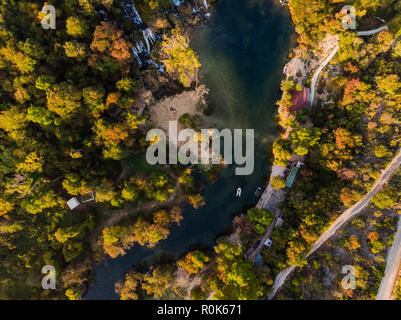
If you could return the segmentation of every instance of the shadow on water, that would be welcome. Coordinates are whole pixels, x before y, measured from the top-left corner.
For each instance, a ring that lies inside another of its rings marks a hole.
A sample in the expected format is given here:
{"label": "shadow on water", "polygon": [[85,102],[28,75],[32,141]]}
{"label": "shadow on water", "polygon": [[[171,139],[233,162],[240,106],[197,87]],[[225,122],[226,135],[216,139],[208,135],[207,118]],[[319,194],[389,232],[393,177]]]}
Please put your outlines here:
{"label": "shadow on water", "polygon": [[[198,52],[202,66],[203,81],[210,90],[210,98],[216,106],[215,112],[208,121],[210,125],[218,128],[255,129],[255,168],[253,174],[246,176],[235,176],[235,165],[231,165],[222,171],[217,182],[213,184],[208,183],[202,193],[206,201],[207,205],[197,210],[187,206],[184,212],[184,219],[179,227],[173,227],[167,240],[162,241],[153,249],[137,246],[128,251],[126,255],[115,259],[107,259],[95,267],[96,279],[85,296],[86,299],[117,299],[114,289],[114,284],[124,277],[125,273],[130,271],[132,266],[145,261],[150,262],[156,257],[162,254],[177,256],[194,244],[213,245],[216,236],[230,229],[233,215],[242,211],[244,207],[254,205],[258,199],[253,194],[258,186],[263,186],[269,171],[264,154],[268,146],[277,136],[273,118],[276,111],[275,103],[279,97],[279,88],[286,57],[292,44],[290,39],[293,31],[288,12],[272,0],[221,0],[215,8],[210,23],[203,27],[191,42],[191,46]],[[236,188],[242,187],[242,198],[236,198]]]}

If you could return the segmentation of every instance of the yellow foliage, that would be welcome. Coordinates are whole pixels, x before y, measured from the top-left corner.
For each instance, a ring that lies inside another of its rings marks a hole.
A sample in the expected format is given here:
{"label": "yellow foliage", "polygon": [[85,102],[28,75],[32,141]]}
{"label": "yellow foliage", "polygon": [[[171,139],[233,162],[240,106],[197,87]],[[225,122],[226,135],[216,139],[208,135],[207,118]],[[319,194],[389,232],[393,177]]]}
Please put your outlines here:
{"label": "yellow foliage", "polygon": [[148,4],[149,4],[149,7],[153,10],[157,8],[159,6],[158,1],[156,1],[150,0]]}
{"label": "yellow foliage", "polygon": [[27,172],[29,173],[37,171],[37,172],[41,172],[43,171],[42,166],[43,160],[42,158],[38,156],[36,152],[32,152],[26,157],[24,162],[20,163],[16,166],[18,171]]}
{"label": "yellow foliage", "polygon": [[184,87],[190,87],[191,82],[195,80],[198,70],[201,66],[198,60],[198,56],[196,54],[189,46],[189,38],[181,33],[181,29],[177,28],[172,30],[172,34],[170,37],[164,36],[161,51],[165,58],[163,61],[167,71],[178,78],[178,79]]}
{"label": "yellow foliage", "polygon": [[82,152],[75,150],[71,150],[69,153],[70,157],[74,159],[82,158],[83,156]]}
{"label": "yellow foliage", "polygon": [[0,199],[0,216],[2,216],[8,213],[13,209],[13,205],[9,202],[3,199]]}

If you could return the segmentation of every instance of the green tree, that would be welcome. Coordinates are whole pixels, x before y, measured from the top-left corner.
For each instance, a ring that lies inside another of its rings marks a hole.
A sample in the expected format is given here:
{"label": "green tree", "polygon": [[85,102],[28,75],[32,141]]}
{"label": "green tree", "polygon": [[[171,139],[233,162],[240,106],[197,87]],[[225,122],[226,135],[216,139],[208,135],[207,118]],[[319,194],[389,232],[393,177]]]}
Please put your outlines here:
{"label": "green tree", "polygon": [[46,91],[48,90],[55,84],[56,80],[54,76],[48,75],[40,75],[36,81],[35,85],[37,89]]}
{"label": "green tree", "polygon": [[69,262],[81,255],[81,254],[83,251],[83,247],[82,242],[66,242],[68,243],[64,244],[62,251],[66,262]]}
{"label": "green tree", "polygon": [[321,131],[317,128],[302,128],[295,131],[292,131],[290,135],[291,139],[291,142],[296,145],[297,145],[297,147],[294,151],[295,154],[300,155],[305,155],[308,153],[308,149],[316,145],[320,139]]}
{"label": "green tree", "polygon": [[270,225],[273,221],[274,217],[275,216],[273,212],[263,209],[257,208],[253,208],[247,211],[247,220],[252,223],[255,227],[255,231],[259,234],[264,234],[266,230],[266,227]]}
{"label": "green tree", "polygon": [[215,246],[215,251],[217,255],[217,264],[215,276],[210,281],[210,287],[214,292],[213,299],[220,300],[258,300],[263,294],[263,288],[255,273],[255,266],[253,262],[244,257],[244,247],[232,245],[226,242],[222,242]]}
{"label": "green tree", "polygon": [[47,126],[53,123],[54,119],[53,113],[49,110],[43,107],[36,106],[32,106],[28,108],[28,112],[26,118],[28,120],[39,124],[43,126]]}

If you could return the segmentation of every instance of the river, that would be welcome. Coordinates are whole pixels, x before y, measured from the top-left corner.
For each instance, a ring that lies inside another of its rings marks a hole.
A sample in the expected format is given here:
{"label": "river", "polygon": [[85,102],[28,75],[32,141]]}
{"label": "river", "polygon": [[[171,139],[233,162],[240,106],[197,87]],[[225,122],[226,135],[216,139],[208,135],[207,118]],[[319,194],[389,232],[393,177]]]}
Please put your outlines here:
{"label": "river", "polygon": [[[269,171],[265,156],[268,146],[277,136],[274,120],[277,108],[275,104],[280,95],[280,82],[283,77],[282,71],[289,51],[293,44],[293,28],[287,8],[281,7],[276,0],[220,0],[214,9],[209,23],[202,27],[196,36],[191,41],[191,46],[198,52],[202,68],[202,81],[210,90],[210,98],[216,106],[216,110],[209,120],[216,128],[255,129],[255,168],[253,174],[246,176],[236,176],[234,164],[221,171],[219,179],[213,184],[208,183],[202,193],[207,205],[195,211],[188,205],[184,211],[184,219],[180,226],[173,227],[168,238],[151,249],[137,246],[128,251],[126,255],[115,259],[107,259],[95,266],[96,278],[85,295],[84,299],[119,299],[114,290],[114,284],[124,278],[124,274],[130,271],[132,266],[145,261],[150,263],[152,259],[163,253],[176,256],[186,251],[191,244],[202,244],[212,246],[218,235],[229,230],[231,226],[233,215],[240,212],[244,207],[256,204],[257,199],[254,195],[256,188],[265,184]],[[236,190],[239,186],[243,189],[241,198],[236,198]]]}

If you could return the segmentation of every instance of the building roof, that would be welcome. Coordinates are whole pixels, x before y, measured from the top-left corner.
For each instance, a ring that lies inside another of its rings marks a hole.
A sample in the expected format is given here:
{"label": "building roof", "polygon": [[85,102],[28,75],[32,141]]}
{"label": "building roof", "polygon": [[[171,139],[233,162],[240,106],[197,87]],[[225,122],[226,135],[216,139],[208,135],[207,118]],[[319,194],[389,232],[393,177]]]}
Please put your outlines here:
{"label": "building roof", "polygon": [[293,104],[290,109],[290,112],[298,111],[303,109],[305,107],[309,107],[310,105],[310,92],[309,88],[305,87],[303,87],[302,91],[299,91],[293,90],[290,92],[293,98]]}
{"label": "building roof", "polygon": [[297,173],[299,169],[299,167],[293,167],[287,179],[286,183],[286,187],[292,187],[293,184],[295,180]]}
{"label": "building roof", "polygon": [[71,198],[71,199],[67,201],[67,204],[71,210],[72,210],[79,206],[80,204],[79,200],[75,197]]}
{"label": "building roof", "polygon": [[95,196],[93,191],[91,191],[85,194],[81,195],[81,199],[82,203],[93,201],[95,200]]}
{"label": "building roof", "polygon": [[259,253],[255,258],[254,260],[255,264],[259,265],[263,265],[263,260],[261,255]]}
{"label": "building roof", "polygon": [[265,242],[264,243],[265,246],[270,247],[272,244],[272,240],[268,238],[267,238]]}

